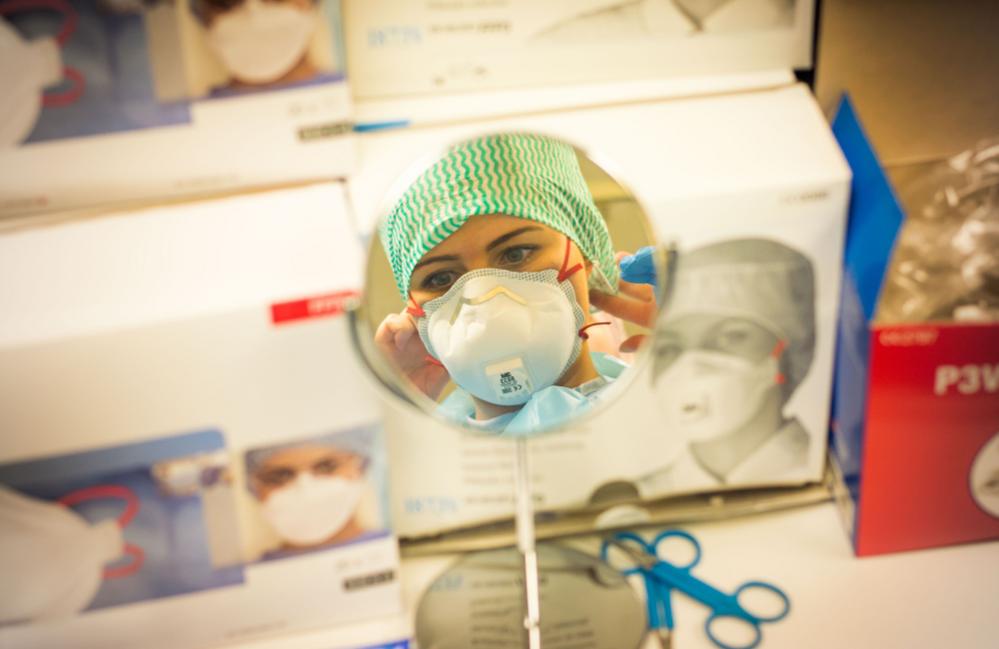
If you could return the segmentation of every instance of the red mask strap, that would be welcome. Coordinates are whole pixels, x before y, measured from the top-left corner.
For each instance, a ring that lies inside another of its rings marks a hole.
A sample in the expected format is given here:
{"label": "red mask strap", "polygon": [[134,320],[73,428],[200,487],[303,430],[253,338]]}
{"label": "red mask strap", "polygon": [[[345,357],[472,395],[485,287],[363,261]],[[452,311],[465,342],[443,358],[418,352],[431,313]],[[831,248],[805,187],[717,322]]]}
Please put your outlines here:
{"label": "red mask strap", "polygon": [[568,263],[571,250],[571,242],[568,236],[566,236],[566,240],[565,251],[563,261],[558,275],[557,280],[560,283],[579,270],[583,268],[582,264],[578,263],[571,268],[567,268]]}
{"label": "red mask strap", "polygon": [[132,522],[139,510],[139,500],[131,490],[125,487],[117,485],[99,485],[74,491],[60,498],[57,502],[67,507],[91,500],[113,498],[124,500],[126,505],[124,510],[117,520],[119,526],[123,528]]}
{"label": "red mask strap", "polygon": [[601,325],[611,325],[612,323],[608,321],[603,321],[599,322],[595,322],[585,325],[577,331],[580,338],[584,340],[589,340],[589,335],[585,332],[588,328]]}
{"label": "red mask strap", "polygon": [[411,293],[408,295],[410,302],[406,309],[407,313],[417,318],[421,317],[425,317],[425,313],[421,306],[417,304]]}
{"label": "red mask strap", "polygon": [[[776,360],[780,359],[787,346],[786,341],[779,339],[770,353],[770,356]],[[786,383],[786,377],[779,370],[775,378],[775,382],[779,385]]]}
{"label": "red mask strap", "polygon": [[[118,525],[122,529],[131,523],[140,510],[139,498],[128,488],[118,485],[99,485],[74,491],[60,498],[57,502],[67,507],[90,500],[112,498],[117,498],[125,501],[125,508],[117,520]],[[142,566],[144,562],[144,552],[140,547],[130,544],[124,544],[123,553],[132,559],[127,565],[104,568],[103,575],[105,579],[124,577],[137,572]]]}
{"label": "red mask strap", "polygon": [[138,546],[131,544],[124,544],[123,553],[131,558],[130,562],[122,566],[106,567],[103,571],[103,578],[110,579],[125,577],[135,573],[144,565],[144,551]]}

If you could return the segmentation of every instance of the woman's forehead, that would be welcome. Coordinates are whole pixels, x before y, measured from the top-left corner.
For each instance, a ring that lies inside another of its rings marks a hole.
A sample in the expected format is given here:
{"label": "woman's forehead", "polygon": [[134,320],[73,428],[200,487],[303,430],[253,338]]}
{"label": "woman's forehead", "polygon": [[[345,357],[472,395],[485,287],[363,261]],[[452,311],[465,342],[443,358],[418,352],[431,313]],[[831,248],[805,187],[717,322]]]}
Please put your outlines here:
{"label": "woman's forehead", "polygon": [[261,465],[264,469],[276,466],[288,466],[292,467],[307,466],[319,460],[350,457],[350,453],[330,446],[312,445],[306,445],[279,450],[266,459]]}
{"label": "woman's forehead", "polygon": [[705,313],[689,313],[671,320],[664,321],[661,331],[667,337],[680,337],[686,339],[693,339],[730,330],[746,330],[756,333],[765,334],[770,333],[766,328],[751,320],[742,317]]}

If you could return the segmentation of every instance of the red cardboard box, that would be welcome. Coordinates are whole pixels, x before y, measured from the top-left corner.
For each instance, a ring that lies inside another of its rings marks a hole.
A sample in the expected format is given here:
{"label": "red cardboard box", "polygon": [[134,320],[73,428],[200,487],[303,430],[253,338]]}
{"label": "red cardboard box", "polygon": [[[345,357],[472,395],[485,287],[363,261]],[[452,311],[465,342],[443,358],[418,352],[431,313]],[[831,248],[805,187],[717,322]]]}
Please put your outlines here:
{"label": "red cardboard box", "polygon": [[878,298],[895,239],[904,219],[902,211],[848,100],[841,105],[832,127],[855,174],[846,245],[842,305],[838,333],[831,444],[832,456],[839,480],[839,500],[858,555],[868,555],[999,538],[999,323],[972,324],[951,322],[884,324],[874,321]]}

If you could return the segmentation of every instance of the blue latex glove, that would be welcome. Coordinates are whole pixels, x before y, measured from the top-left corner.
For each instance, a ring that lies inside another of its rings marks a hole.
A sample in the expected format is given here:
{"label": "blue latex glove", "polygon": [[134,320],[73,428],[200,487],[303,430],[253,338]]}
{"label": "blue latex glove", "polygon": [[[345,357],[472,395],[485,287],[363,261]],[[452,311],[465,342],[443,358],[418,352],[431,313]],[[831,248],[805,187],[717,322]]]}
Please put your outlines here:
{"label": "blue latex glove", "polygon": [[634,254],[623,257],[619,263],[622,280],[631,283],[652,285],[658,292],[656,269],[654,259],[654,248],[649,246],[638,249]]}

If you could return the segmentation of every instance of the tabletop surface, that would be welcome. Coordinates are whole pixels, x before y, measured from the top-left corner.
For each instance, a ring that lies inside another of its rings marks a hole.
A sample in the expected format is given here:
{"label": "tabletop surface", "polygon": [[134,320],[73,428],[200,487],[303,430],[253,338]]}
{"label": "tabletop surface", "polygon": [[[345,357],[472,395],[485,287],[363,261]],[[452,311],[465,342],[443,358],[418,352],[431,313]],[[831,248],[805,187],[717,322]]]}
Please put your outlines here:
{"label": "tabletop surface", "polygon": [[[858,559],[854,556],[834,505],[828,502],[816,506],[725,521],[681,526],[699,539],[704,555],[694,574],[727,592],[749,579],[761,579],[781,586],[793,601],[790,615],[779,623],[764,625],[761,649],[836,647],[866,648],[941,647],[993,649],[999,645],[999,541]],[[676,627],[673,642],[674,649],[716,649],[704,633],[703,624],[708,610],[682,595],[672,596]],[[413,612],[425,585],[450,562],[446,557],[405,560],[402,571],[405,608]],[[594,553],[599,547],[597,539],[575,541],[570,544]],[[657,643],[650,639],[643,649],[656,649]]]}
{"label": "tabletop surface", "polygon": [[[722,521],[681,526],[698,538],[704,555],[694,574],[725,591],[753,578],[773,582],[787,592],[793,604],[787,619],[764,626],[760,649],[841,648],[862,649],[926,648],[993,649],[999,645],[999,541],[863,558],[854,557],[834,504],[826,503],[797,509]],[[401,571],[405,614],[397,619],[374,621],[352,627],[322,630],[237,645],[241,649],[323,649],[370,646],[363,638],[380,637],[401,638],[411,630],[411,619],[424,589],[455,557],[404,559]],[[703,632],[706,609],[682,595],[672,596],[676,626],[673,649],[716,649]],[[572,540],[573,546],[593,553],[599,549],[599,538]],[[642,649],[657,649],[656,641],[650,638]],[[343,645],[345,637],[358,639]]]}

